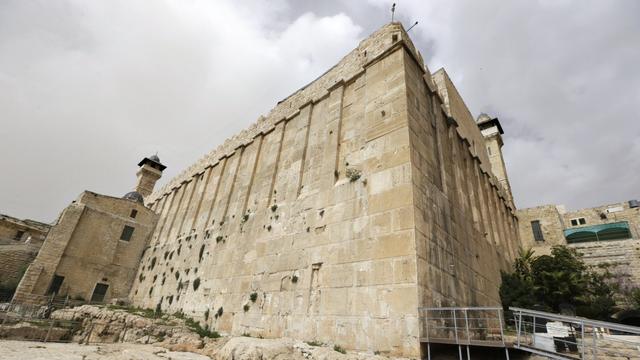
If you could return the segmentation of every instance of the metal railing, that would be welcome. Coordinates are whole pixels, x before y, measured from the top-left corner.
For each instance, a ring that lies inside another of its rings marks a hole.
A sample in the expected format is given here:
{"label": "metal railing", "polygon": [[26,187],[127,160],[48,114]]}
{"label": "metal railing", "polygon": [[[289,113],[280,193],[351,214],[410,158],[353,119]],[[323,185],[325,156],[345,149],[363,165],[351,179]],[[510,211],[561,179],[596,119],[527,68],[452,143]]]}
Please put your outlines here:
{"label": "metal railing", "polygon": [[441,308],[419,308],[421,320],[421,342],[427,345],[427,358],[431,360],[431,343],[458,345],[458,359],[471,359],[471,347],[478,346],[504,348],[505,359],[509,359],[509,347],[555,359],[640,359],[640,328],[618,324],[519,308],[509,308],[510,315],[506,318],[502,308],[492,307],[445,307]]}
{"label": "metal railing", "polygon": [[502,308],[494,307],[443,307],[439,308],[420,308],[419,313],[421,317],[422,335],[421,342],[426,343],[427,347],[427,358],[431,360],[431,343],[448,344],[458,345],[458,353],[459,359],[463,358],[463,347],[466,347],[466,358],[471,360],[471,353],[470,346],[500,347],[505,349],[505,358],[509,360],[509,354],[505,340],[505,334],[503,312]]}
{"label": "metal railing", "polygon": [[546,356],[553,359],[595,359],[611,357],[626,359],[640,359],[640,328],[618,324],[577,317],[567,316],[519,308],[509,308],[513,313],[513,318],[516,329],[516,337],[512,347],[533,353]]}

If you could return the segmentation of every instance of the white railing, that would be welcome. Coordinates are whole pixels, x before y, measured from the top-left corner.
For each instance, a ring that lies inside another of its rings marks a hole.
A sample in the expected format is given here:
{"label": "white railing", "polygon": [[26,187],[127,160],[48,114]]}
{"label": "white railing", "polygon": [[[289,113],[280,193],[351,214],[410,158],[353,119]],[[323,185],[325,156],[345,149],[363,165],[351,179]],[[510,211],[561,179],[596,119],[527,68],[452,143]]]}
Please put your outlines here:
{"label": "white railing", "polygon": [[516,328],[516,338],[512,347],[556,359],[597,359],[615,357],[634,359],[640,358],[640,328],[636,327],[613,323],[519,308],[510,308]]}

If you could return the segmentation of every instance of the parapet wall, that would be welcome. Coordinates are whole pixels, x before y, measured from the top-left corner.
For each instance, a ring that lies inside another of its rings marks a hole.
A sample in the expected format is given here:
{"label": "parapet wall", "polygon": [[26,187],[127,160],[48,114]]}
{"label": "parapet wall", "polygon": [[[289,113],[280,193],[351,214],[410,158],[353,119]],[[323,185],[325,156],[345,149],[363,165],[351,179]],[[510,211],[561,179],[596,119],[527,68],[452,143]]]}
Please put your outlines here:
{"label": "parapet wall", "polygon": [[[205,169],[218,163],[226,157],[230,156],[239,148],[247,145],[254,141],[256,137],[274,130],[278,123],[297,116],[301,110],[310,103],[317,102],[329,95],[329,89],[343,82],[349,81],[362,72],[366,64],[375,60],[394,43],[392,36],[395,35],[397,40],[409,40],[401,25],[396,23],[385,26],[361,42],[358,47],[345,56],[340,62],[312,82],[278,103],[266,116],[260,116],[257,121],[247,129],[228,139],[224,143],[213,150],[153,194],[146,202],[151,203],[155,202],[161,197],[169,193],[186,181],[190,181],[193,176],[202,173]],[[417,54],[410,40],[406,44]]]}

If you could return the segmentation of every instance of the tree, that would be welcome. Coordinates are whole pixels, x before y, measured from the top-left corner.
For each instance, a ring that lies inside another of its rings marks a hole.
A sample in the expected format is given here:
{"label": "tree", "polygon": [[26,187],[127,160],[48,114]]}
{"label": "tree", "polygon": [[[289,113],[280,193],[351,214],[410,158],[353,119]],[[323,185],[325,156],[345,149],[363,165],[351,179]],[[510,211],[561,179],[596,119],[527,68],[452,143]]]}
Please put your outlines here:
{"label": "tree", "polygon": [[574,308],[577,315],[597,319],[609,319],[615,305],[614,297],[615,293],[613,286],[606,282],[606,274],[600,274],[588,268],[576,250],[563,246],[553,246],[550,255],[535,256],[532,250],[521,251],[514,263],[514,271],[510,273],[502,273],[502,283],[500,289],[500,294],[503,306],[507,308],[513,306],[552,312],[560,312],[561,308],[568,306]]}

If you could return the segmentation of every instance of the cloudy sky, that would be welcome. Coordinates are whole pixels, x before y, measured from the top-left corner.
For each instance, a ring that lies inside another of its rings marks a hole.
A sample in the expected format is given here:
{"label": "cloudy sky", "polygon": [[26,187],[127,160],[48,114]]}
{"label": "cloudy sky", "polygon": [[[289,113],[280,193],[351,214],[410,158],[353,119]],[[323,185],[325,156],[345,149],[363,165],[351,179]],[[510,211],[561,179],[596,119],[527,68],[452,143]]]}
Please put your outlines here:
{"label": "cloudy sky", "polygon": [[[157,151],[167,167],[163,184],[229,136],[248,126],[283,98],[325,71],[372,31],[389,21],[390,1],[295,1],[167,0],[163,1],[1,0],[0,11],[0,212],[49,222],[84,189],[112,195],[124,194],[134,186],[137,161]],[[484,111],[499,117],[506,132],[504,150],[517,205],[522,208],[545,203],[563,203],[573,209],[640,197],[637,178],[640,173],[640,1],[540,0],[503,1],[451,0],[397,1],[397,17],[407,26],[420,21],[410,33],[432,71],[445,66],[474,115]]]}

